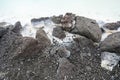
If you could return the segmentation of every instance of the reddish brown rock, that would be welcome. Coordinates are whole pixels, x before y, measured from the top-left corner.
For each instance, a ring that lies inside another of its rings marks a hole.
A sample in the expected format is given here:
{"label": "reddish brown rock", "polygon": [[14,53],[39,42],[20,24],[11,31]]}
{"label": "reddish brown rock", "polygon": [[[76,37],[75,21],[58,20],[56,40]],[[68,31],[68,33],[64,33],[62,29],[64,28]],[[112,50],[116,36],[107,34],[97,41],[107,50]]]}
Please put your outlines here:
{"label": "reddish brown rock", "polygon": [[38,42],[39,46],[44,47],[50,46],[51,44],[51,42],[44,30],[40,29],[36,32],[36,38]]}

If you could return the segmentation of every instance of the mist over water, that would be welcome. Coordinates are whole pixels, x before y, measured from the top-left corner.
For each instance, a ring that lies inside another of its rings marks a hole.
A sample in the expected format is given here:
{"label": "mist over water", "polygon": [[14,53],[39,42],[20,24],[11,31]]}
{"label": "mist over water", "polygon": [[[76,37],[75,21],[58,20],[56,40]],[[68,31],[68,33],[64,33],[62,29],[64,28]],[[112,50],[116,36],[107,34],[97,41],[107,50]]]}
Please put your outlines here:
{"label": "mist over water", "polygon": [[98,20],[102,20],[107,22],[111,22],[120,20],[120,4],[119,6],[120,0],[58,0],[60,1],[56,0],[0,0],[0,21],[6,21],[13,24],[14,23],[19,20],[19,21],[23,22],[21,23],[23,24],[30,21],[31,18],[37,18],[41,17],[57,15],[61,14],[65,14],[67,12],[71,12],[80,16],[84,16],[90,18],[92,18]]}

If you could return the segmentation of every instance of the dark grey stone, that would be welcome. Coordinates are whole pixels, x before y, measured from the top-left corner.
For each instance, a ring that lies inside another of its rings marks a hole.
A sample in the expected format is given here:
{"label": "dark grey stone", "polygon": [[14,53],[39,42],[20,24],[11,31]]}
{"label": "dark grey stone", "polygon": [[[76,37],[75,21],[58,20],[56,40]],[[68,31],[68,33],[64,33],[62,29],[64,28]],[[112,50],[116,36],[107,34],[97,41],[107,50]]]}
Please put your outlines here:
{"label": "dark grey stone", "polygon": [[117,33],[114,33],[108,36],[105,40],[100,43],[100,48],[102,51],[106,51],[113,52],[120,53],[120,32],[115,32]]}
{"label": "dark grey stone", "polygon": [[[102,39],[101,38],[102,33],[98,25],[95,20],[90,19],[88,18],[77,16],[76,19],[75,28],[70,32],[74,33],[79,34],[88,38],[96,42],[98,42]],[[74,29],[75,29],[75,30],[74,31]]]}
{"label": "dark grey stone", "polygon": [[53,29],[52,35],[60,39],[64,39],[66,36],[65,32],[64,32],[60,26],[57,26],[57,27]]}

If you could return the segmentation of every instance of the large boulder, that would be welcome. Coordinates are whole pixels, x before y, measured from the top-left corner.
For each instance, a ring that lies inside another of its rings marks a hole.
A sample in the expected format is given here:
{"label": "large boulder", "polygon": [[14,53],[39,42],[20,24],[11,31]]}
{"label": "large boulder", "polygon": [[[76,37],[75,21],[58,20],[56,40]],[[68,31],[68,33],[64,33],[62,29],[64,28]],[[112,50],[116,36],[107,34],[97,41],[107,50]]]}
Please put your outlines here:
{"label": "large boulder", "polygon": [[117,33],[114,33],[108,36],[105,40],[100,43],[100,49],[103,51],[115,52],[120,53],[120,32],[115,32]]}
{"label": "large boulder", "polygon": [[64,39],[66,36],[65,32],[64,32],[60,26],[58,26],[54,28],[52,34],[54,36],[60,39]]}
{"label": "large boulder", "polygon": [[115,23],[107,23],[104,25],[103,26],[103,27],[108,29],[111,30],[117,30],[120,26],[120,21],[119,21]]}
{"label": "large boulder", "polygon": [[4,57],[7,61],[7,59],[12,59],[17,57],[26,56],[33,55],[37,53],[37,52],[41,50],[39,49],[38,45],[38,41],[32,38],[28,37],[23,37],[18,34],[15,33],[11,31],[7,31],[9,32],[7,33],[1,38],[0,43],[0,57],[7,55],[8,56]]}
{"label": "large boulder", "polygon": [[102,39],[101,38],[102,33],[96,21],[88,18],[77,16],[76,15],[76,19],[75,28],[70,32],[74,33],[79,34],[88,38],[96,42],[98,42]]}
{"label": "large boulder", "polygon": [[51,17],[51,20],[56,24],[60,24],[64,30],[69,31],[74,27],[75,18],[75,14],[70,13],[66,13],[63,17],[63,15],[55,16]]}

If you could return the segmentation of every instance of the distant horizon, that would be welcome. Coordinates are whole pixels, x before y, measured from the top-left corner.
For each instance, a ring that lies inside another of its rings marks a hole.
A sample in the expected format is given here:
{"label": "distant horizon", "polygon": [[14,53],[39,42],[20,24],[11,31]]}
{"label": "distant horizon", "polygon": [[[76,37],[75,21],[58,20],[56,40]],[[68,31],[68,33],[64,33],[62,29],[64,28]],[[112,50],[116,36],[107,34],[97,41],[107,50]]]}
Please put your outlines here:
{"label": "distant horizon", "polygon": [[16,19],[21,21],[26,19],[26,21],[28,17],[28,19],[35,18],[44,17],[56,15],[56,16],[62,14],[64,15],[66,12],[70,12],[80,16],[84,16],[90,18],[98,20],[109,21],[120,21],[120,4],[119,6],[120,0],[59,0],[61,1],[53,0],[0,0],[0,12],[1,10],[0,17],[0,21],[6,21],[10,22],[11,19],[13,19],[13,23],[15,19]]}

